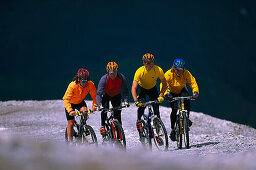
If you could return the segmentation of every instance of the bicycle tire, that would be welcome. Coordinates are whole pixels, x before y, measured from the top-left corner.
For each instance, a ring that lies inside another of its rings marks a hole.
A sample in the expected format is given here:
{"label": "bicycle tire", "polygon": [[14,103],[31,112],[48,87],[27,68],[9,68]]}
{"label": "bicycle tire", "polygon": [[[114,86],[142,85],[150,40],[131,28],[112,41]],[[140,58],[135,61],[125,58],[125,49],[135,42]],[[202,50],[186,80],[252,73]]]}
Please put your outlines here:
{"label": "bicycle tire", "polygon": [[142,133],[140,135],[140,141],[144,148],[152,150],[152,142],[150,137],[149,136],[149,132],[148,127],[143,119],[142,121],[141,119],[142,127]]}
{"label": "bicycle tire", "polygon": [[180,117],[178,114],[175,126],[175,130],[176,134],[175,132],[177,144],[178,149],[182,149],[182,134],[180,133],[181,131],[182,126],[181,128],[180,126]]}
{"label": "bicycle tire", "polygon": [[188,118],[186,114],[187,114],[187,112],[183,112],[183,120],[184,134],[184,143],[186,148],[188,149],[189,147],[189,137],[188,122]]}
{"label": "bicycle tire", "polygon": [[112,138],[113,140],[113,136],[110,125],[105,124],[104,126],[106,131],[105,135],[102,135],[103,143],[101,144],[106,145],[112,145],[113,143]]}
{"label": "bicycle tire", "polygon": [[81,131],[81,143],[84,143],[85,144],[98,146],[97,138],[95,132],[91,126],[89,125],[83,125]]}
{"label": "bicycle tire", "polygon": [[[168,149],[168,135],[164,124],[161,119],[160,119],[157,117],[153,119],[153,124],[156,129],[154,131],[152,128],[153,135],[153,139],[156,146],[158,150],[162,150],[167,151]],[[162,142],[158,142],[156,138],[159,137],[160,137],[159,140],[160,138]]]}
{"label": "bicycle tire", "polygon": [[[75,123],[74,123],[72,136],[74,141],[74,137],[77,137],[78,132],[78,128],[79,129],[77,124]],[[69,143],[67,131],[67,129],[66,127],[65,134],[65,142],[68,144]],[[75,126],[75,130],[74,128]]]}
{"label": "bicycle tire", "polygon": [[114,144],[115,144],[123,150],[126,150],[126,140],[124,131],[121,124],[119,123],[121,122],[115,121],[113,122],[114,126],[114,131],[112,132],[113,134],[113,140]]}

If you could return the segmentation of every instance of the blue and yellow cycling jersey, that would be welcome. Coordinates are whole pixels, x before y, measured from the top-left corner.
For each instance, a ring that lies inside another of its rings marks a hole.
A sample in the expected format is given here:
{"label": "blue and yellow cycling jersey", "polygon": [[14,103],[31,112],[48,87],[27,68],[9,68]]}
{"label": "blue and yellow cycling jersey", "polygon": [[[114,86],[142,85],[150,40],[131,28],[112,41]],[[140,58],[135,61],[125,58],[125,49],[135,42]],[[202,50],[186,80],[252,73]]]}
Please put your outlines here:
{"label": "blue and yellow cycling jersey", "polygon": [[181,91],[186,85],[187,82],[192,89],[193,93],[196,92],[198,92],[199,95],[199,89],[197,83],[195,79],[189,71],[185,69],[184,70],[183,74],[180,77],[175,74],[173,69],[169,69],[164,75],[166,79],[167,84],[167,88],[166,92],[171,92],[177,94],[179,94]]}

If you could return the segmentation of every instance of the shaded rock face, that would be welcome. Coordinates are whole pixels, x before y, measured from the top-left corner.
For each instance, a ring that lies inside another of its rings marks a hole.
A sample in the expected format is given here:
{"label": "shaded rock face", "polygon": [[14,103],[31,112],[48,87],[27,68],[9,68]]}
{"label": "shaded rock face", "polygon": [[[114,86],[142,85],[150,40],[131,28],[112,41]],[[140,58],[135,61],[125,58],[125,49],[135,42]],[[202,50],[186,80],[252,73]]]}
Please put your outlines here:
{"label": "shaded rock face", "polygon": [[[102,145],[102,139],[99,132],[100,124],[100,113],[90,115],[88,122],[94,129],[98,138],[99,144],[98,148],[96,148],[80,145],[67,145],[64,140],[64,132],[67,124],[62,101],[58,100],[50,100],[46,101],[16,101],[0,102],[0,107],[5,109],[0,110],[0,169],[58,169],[89,169],[134,169],[170,169],[171,166],[174,169],[256,169],[255,159],[256,155],[256,140],[255,138],[256,130],[247,126],[219,119],[197,112],[192,112],[190,117],[193,122],[193,125],[190,130],[190,142],[191,148],[178,150],[175,142],[169,141],[169,147],[167,152],[160,152],[154,147],[152,152],[144,150],[140,143],[135,124],[137,117],[136,112],[137,108],[133,105],[128,108],[122,110],[123,127],[125,132],[127,144],[127,151],[123,152],[114,147]],[[170,134],[170,127],[169,114],[172,109],[160,106],[161,118],[167,129]],[[92,101],[86,101],[90,109]]]}

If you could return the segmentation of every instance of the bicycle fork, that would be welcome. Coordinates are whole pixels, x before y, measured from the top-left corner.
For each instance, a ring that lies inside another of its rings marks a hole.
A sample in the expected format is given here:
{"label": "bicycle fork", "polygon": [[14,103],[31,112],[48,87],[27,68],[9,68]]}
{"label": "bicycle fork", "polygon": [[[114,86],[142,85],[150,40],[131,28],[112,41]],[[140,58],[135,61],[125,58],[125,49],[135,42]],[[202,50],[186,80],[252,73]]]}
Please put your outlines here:
{"label": "bicycle fork", "polygon": [[[120,140],[122,140],[122,136],[120,131],[116,131],[115,129],[115,125],[114,124],[119,121],[115,120],[111,123],[111,128],[113,133],[114,139],[115,141]],[[117,136],[116,134],[117,132]]]}

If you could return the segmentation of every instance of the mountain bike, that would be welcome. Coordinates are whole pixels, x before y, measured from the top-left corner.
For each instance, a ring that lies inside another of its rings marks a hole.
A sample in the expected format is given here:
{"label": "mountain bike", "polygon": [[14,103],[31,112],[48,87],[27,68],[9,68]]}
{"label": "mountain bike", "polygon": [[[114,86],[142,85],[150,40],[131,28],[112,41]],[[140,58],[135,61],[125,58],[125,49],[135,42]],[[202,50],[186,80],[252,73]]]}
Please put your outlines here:
{"label": "mountain bike", "polygon": [[153,112],[152,104],[158,104],[160,103],[156,100],[157,101],[151,101],[143,103],[143,107],[145,107],[147,108],[147,112],[146,110],[143,115],[143,119],[141,120],[142,124],[142,133],[140,133],[140,140],[143,146],[152,150],[152,140],[153,140],[155,145],[158,150],[162,150],[167,151],[168,149],[168,137],[166,129],[164,124],[161,119],[158,118]]}
{"label": "mountain bike", "polygon": [[118,110],[122,110],[122,108],[129,107],[129,105],[122,105],[122,106],[110,108],[110,109],[101,108],[97,111],[105,111],[111,114],[107,116],[105,123],[105,128],[106,132],[105,135],[102,135],[103,139],[103,144],[115,144],[119,147],[124,150],[126,150],[126,141],[124,131],[120,122],[116,119],[114,119],[114,111]]}
{"label": "mountain bike", "polygon": [[[92,113],[92,111],[90,109],[89,111],[77,112],[76,113],[77,116],[75,117],[79,117],[80,121],[80,123],[78,123],[75,119],[74,124],[73,132],[72,135],[74,139],[75,137],[75,142],[73,143],[81,143],[85,144],[98,146],[97,137],[96,137],[94,129],[89,125],[88,125],[86,121],[88,120],[89,116],[90,115],[86,114],[86,116],[84,116],[84,113]],[[66,127],[65,135],[65,139],[68,144],[68,140],[67,129]]]}
{"label": "mountain bike", "polygon": [[189,124],[188,112],[184,107],[184,100],[196,100],[192,97],[194,96],[187,96],[185,97],[174,97],[170,99],[170,102],[178,101],[178,105],[177,118],[176,120],[174,130],[175,128],[175,132],[177,144],[178,149],[182,149],[182,139],[184,136],[184,140],[185,146],[188,150],[189,146],[189,127],[188,122]]}

